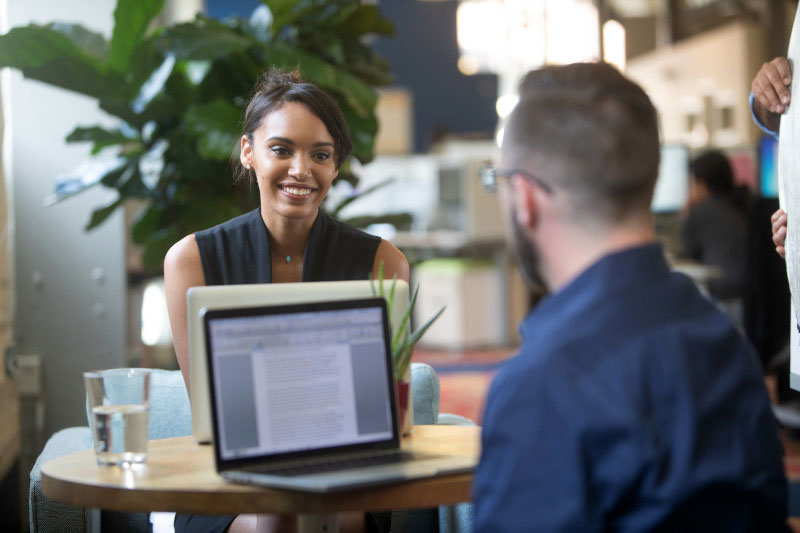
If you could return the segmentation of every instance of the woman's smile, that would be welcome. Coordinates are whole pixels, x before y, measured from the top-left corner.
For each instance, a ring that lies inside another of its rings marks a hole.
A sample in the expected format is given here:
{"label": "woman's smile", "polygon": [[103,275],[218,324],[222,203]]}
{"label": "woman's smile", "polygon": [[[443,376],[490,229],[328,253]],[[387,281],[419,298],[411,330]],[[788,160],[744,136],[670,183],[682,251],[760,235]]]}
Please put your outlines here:
{"label": "woman's smile", "polygon": [[317,189],[306,185],[289,183],[285,184],[278,184],[278,188],[287,196],[293,199],[305,200],[311,197],[313,192]]}

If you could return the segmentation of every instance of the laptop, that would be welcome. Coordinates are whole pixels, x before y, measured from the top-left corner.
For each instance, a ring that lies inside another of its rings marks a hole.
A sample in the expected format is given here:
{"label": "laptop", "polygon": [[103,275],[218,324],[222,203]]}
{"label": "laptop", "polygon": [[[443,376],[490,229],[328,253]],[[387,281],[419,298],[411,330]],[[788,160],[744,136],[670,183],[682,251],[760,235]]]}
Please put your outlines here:
{"label": "laptop", "polygon": [[[203,336],[203,321],[200,313],[201,309],[218,309],[322,301],[366,298],[373,297],[373,286],[377,287],[377,281],[373,284],[370,280],[229,285],[191,287],[187,293],[187,323],[190,391],[190,402],[192,413],[192,433],[197,443],[209,443],[212,437],[210,404],[208,397],[205,342]],[[392,307],[389,311],[390,322],[395,328],[399,326],[408,304],[409,298],[408,283],[397,279]],[[383,285],[385,294],[389,294],[393,280],[384,280]]]}
{"label": "laptop", "polygon": [[472,457],[415,454],[401,450],[385,299],[378,298],[204,311],[203,316],[207,355],[215,463],[219,475],[228,481],[315,492],[326,492],[471,471],[477,461]]}

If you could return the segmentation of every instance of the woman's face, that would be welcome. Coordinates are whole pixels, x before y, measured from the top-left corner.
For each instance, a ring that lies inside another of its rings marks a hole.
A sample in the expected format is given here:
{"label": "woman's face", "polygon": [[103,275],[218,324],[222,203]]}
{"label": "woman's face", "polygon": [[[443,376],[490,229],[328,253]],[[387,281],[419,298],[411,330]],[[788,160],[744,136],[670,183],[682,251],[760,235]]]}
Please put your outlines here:
{"label": "woman's face", "polygon": [[331,185],[338,172],[334,159],[334,141],[323,122],[304,105],[296,102],[286,102],[264,116],[259,127],[254,131],[252,144],[244,135],[241,139],[241,161],[244,166],[252,169],[256,175],[262,205],[278,216],[293,219],[301,219],[315,216]]}

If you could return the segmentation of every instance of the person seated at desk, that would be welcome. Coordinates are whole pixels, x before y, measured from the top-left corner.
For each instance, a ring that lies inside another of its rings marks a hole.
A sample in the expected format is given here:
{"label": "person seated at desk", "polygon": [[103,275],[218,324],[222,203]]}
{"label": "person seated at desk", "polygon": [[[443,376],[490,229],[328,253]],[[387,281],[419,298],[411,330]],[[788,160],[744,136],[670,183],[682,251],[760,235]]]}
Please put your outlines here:
{"label": "person seated at desk", "polygon": [[[188,366],[186,294],[189,287],[207,285],[367,279],[371,273],[376,276],[382,263],[385,278],[409,279],[409,265],[403,254],[389,242],[360,231],[325,214],[320,207],[352,145],[347,125],[335,101],[316,85],[302,81],[298,74],[274,70],[264,75],[246,108],[240,146],[238,180],[248,185],[257,184],[261,203],[257,209],[214,227],[185,237],[169,250],[164,265],[168,309],[176,354],[188,389]],[[294,527],[293,518],[245,515],[233,517],[177,515],[175,531],[261,531],[275,528],[285,530]],[[358,530],[360,516],[342,520],[343,530],[349,522]]]}
{"label": "person seated at desk", "polygon": [[483,418],[482,453],[473,486],[476,532],[567,531],[787,531],[787,489],[780,442],[756,355],[728,318],[683,275],[670,270],[654,232],[650,205],[659,167],[659,139],[656,112],[645,92],[610,65],[586,63],[546,67],[527,74],[520,87],[520,99],[505,126],[498,168],[483,171],[486,184],[498,184],[513,246],[526,279],[543,279],[551,293],[523,320],[521,352],[504,364],[490,386]]}
{"label": "person seated at desk", "polygon": [[690,162],[690,183],[686,214],[681,226],[681,239],[684,256],[705,265],[720,267],[720,274],[708,282],[709,292],[738,324],[742,322],[742,302],[745,280],[747,232],[746,209],[746,194],[734,186],[733,173],[727,157],[719,151],[711,150],[703,153]]}

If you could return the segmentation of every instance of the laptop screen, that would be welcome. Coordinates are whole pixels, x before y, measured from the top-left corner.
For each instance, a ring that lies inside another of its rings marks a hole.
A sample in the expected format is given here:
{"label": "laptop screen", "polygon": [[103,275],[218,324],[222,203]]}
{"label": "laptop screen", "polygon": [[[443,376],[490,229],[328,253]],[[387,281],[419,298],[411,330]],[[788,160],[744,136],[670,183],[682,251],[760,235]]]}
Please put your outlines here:
{"label": "laptop screen", "polygon": [[223,461],[284,454],[393,440],[393,426],[391,373],[384,302],[380,299],[293,305],[207,312],[205,318],[216,436],[218,457]]}

